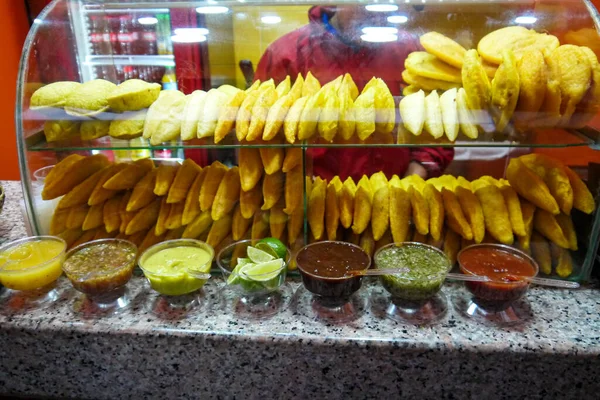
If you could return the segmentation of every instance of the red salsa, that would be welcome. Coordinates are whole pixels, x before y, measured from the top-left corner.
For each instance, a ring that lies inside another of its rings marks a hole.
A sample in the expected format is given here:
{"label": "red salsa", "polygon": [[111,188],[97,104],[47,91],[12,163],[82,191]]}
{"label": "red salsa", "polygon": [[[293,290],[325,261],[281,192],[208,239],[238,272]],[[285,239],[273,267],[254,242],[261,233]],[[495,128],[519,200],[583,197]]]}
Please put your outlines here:
{"label": "red salsa", "polygon": [[533,265],[527,260],[515,254],[492,247],[477,247],[461,253],[460,262],[463,271],[475,275],[486,276],[495,281],[506,282],[508,283],[518,281],[520,276],[532,277],[536,275],[536,271]]}
{"label": "red salsa", "polygon": [[538,272],[535,263],[524,254],[522,256],[512,249],[503,249],[493,245],[476,245],[461,252],[458,259],[461,271],[466,274],[486,276],[493,282],[465,282],[466,286],[477,299],[497,304],[509,303],[523,296],[528,289],[529,283],[519,277],[534,277]]}

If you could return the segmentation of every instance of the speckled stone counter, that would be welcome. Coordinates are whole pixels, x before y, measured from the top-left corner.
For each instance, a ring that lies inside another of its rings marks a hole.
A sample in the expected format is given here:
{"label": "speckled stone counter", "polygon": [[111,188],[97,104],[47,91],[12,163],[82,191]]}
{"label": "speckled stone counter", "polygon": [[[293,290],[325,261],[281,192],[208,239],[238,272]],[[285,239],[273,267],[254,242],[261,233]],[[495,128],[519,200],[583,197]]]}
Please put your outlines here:
{"label": "speckled stone counter", "polygon": [[[269,319],[253,322],[237,319],[219,309],[219,287],[223,283],[217,278],[207,284],[208,307],[186,320],[162,320],[136,304],[122,315],[98,319],[84,319],[70,309],[75,293],[67,290],[65,297],[50,308],[16,315],[0,315],[0,394],[80,398],[202,398],[486,398],[598,398],[600,381],[600,291],[591,287],[575,291],[532,288],[527,297],[532,316],[524,325],[512,328],[500,328],[478,324],[465,318],[450,307],[448,315],[437,325],[426,327],[403,325],[383,318],[369,306],[359,319],[344,325],[327,324],[287,310]],[[18,203],[21,197],[20,184],[4,181],[8,200],[0,217],[0,242],[24,236],[25,231]],[[134,278],[129,286],[140,299],[148,288],[142,278]],[[379,289],[373,282],[365,284],[360,293],[366,298],[378,293]],[[443,290],[450,299],[464,289],[458,284],[449,284]],[[292,290],[300,285],[292,279],[289,284]]]}

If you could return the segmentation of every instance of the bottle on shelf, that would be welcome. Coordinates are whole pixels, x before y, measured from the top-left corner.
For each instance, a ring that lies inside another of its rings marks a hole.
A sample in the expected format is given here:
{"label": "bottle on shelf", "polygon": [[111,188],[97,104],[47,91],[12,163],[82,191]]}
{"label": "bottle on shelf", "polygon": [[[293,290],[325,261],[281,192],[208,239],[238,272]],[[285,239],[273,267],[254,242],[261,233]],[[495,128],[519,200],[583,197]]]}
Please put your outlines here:
{"label": "bottle on shelf", "polygon": [[141,42],[143,49],[143,54],[150,55],[154,55],[158,54],[156,24],[147,24],[142,26],[142,38]]}
{"label": "bottle on shelf", "polygon": [[103,43],[104,41],[102,29],[101,29],[99,17],[92,15],[89,20],[89,35],[91,50],[94,55],[104,55],[103,48]]}
{"label": "bottle on shelf", "polygon": [[132,14],[129,18],[129,27],[131,39],[131,48],[132,54],[136,55],[140,55],[144,54],[144,49],[142,48],[141,37],[141,33],[142,27],[138,20],[138,16],[136,13],[132,13]]}
{"label": "bottle on shelf", "polygon": [[132,50],[133,38],[128,17],[122,15],[119,19],[118,43],[120,54],[125,55],[133,55]]}
{"label": "bottle on shelf", "polygon": [[158,20],[157,27],[157,50],[159,55],[173,55],[173,49],[171,39],[171,27],[170,18],[168,14],[160,14],[156,16]]}
{"label": "bottle on shelf", "polygon": [[108,18],[109,34],[108,32],[109,37],[109,41],[111,49],[111,54],[116,55],[121,54],[118,38],[119,26],[119,20],[118,16],[110,16]]}
{"label": "bottle on shelf", "polygon": [[177,80],[174,67],[167,67],[161,81],[162,83],[163,90],[172,90],[170,89],[176,90],[178,89]]}

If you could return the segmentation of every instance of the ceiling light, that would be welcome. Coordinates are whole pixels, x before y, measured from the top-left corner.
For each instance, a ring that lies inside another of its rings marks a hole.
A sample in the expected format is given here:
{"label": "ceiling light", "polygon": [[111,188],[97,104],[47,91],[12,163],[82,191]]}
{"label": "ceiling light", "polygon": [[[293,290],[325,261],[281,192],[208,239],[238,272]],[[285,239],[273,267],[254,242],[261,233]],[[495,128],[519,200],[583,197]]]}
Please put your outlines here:
{"label": "ceiling light", "polygon": [[203,7],[198,7],[196,8],[196,12],[200,14],[218,14],[227,13],[229,10],[229,8],[222,6],[201,6]]}
{"label": "ceiling light", "polygon": [[142,17],[138,19],[138,22],[143,25],[154,25],[158,23],[158,19],[154,17]]}
{"label": "ceiling light", "polygon": [[534,24],[537,20],[537,18],[533,16],[520,16],[515,19],[515,23],[520,24]]}
{"label": "ceiling light", "polygon": [[399,37],[395,34],[365,34],[361,36],[361,39],[366,42],[380,43],[397,41]]}
{"label": "ceiling light", "polygon": [[271,16],[265,16],[261,17],[261,22],[265,24],[277,24],[281,22],[281,18],[279,16],[273,15],[269,15]]}
{"label": "ceiling light", "polygon": [[396,11],[398,10],[398,6],[393,4],[370,4],[372,5],[367,5],[365,6],[366,10],[374,12],[391,12]]}
{"label": "ceiling light", "polygon": [[380,34],[386,35],[384,34],[392,35],[396,34],[398,31],[398,29],[393,27],[366,27],[362,28],[362,33],[369,35],[382,35]]}
{"label": "ceiling light", "polygon": [[387,17],[387,21],[390,23],[401,24],[405,23],[408,21],[408,17],[403,15],[393,15],[395,16],[391,16]]}
{"label": "ceiling light", "polygon": [[171,38],[172,42],[177,43],[197,43],[204,42],[207,40],[206,36],[202,35],[173,35]]}
{"label": "ceiling light", "polygon": [[207,35],[209,34],[209,30],[205,28],[178,28],[174,30],[174,32],[176,36],[180,35],[187,36],[191,36],[195,35],[200,36]]}

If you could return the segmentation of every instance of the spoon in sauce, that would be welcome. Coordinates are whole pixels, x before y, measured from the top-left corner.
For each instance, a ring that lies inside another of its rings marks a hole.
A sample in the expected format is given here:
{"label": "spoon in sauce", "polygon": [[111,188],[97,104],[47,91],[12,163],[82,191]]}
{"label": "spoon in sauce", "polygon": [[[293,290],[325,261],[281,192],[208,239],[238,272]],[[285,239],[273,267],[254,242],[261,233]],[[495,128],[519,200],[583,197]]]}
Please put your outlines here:
{"label": "spoon in sauce", "polygon": [[[546,278],[534,277],[520,276],[508,275],[507,278],[511,281],[517,282],[524,281],[538,285],[572,289],[576,289],[580,287],[580,284],[576,282],[558,280]],[[446,278],[449,279],[464,281],[491,282],[497,282],[485,276],[473,275],[469,275],[457,273],[448,273]]]}
{"label": "spoon in sauce", "polygon": [[[576,289],[580,287],[580,284],[576,282],[556,280],[552,279],[535,277],[519,276],[510,275],[506,277],[511,281],[517,282],[524,281],[538,285],[555,287],[572,289]],[[375,276],[399,274],[404,274],[410,271],[408,268],[389,268],[385,269],[352,270],[346,272],[346,276],[350,277],[359,276]],[[447,273],[446,279],[477,282],[495,282],[495,281],[486,276],[474,275],[469,275],[457,273]]]}

